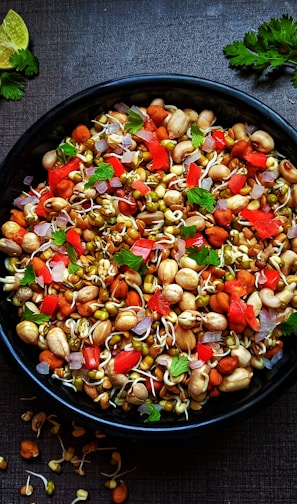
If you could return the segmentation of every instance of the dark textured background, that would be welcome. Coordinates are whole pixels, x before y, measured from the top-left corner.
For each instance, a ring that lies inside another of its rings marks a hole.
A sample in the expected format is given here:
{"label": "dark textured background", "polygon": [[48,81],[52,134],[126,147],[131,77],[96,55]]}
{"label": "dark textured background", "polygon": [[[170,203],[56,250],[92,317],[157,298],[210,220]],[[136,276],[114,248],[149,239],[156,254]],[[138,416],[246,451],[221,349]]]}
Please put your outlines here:
{"label": "dark textured background", "polygon": [[[0,162],[17,140],[33,122],[55,105],[72,94],[96,83],[115,78],[139,73],[172,72],[208,78],[231,85],[246,92],[263,101],[297,127],[296,105],[297,90],[292,87],[288,75],[275,75],[259,80],[252,75],[238,73],[230,69],[222,51],[223,46],[237,39],[263,22],[286,13],[293,16],[296,12],[296,0],[277,2],[273,0],[252,1],[208,0],[203,2],[192,0],[137,0],[49,0],[0,0],[0,19],[12,8],[19,12],[27,23],[31,37],[31,48],[40,60],[40,75],[27,83],[25,98],[18,102],[0,101]],[[297,387],[295,384],[280,398],[253,417],[241,424],[203,438],[178,443],[174,441],[166,445],[117,439],[100,441],[107,446],[119,446],[123,460],[123,471],[138,465],[135,471],[123,476],[129,488],[128,502],[132,504],[168,503],[231,504],[284,504],[297,503],[296,441],[297,437]],[[11,504],[25,502],[39,504],[50,502],[50,498],[45,495],[41,480],[32,479],[35,490],[31,497],[20,497],[19,488],[26,483],[26,469],[37,471],[55,480],[56,492],[51,502],[62,504],[71,503],[78,488],[86,488],[90,494],[89,503],[110,503],[109,491],[103,487],[105,479],[100,472],[113,472],[109,462],[110,453],[100,452],[89,455],[85,477],[77,476],[68,462],[61,475],[52,474],[46,465],[50,458],[60,458],[60,449],[57,439],[50,434],[50,424],[46,424],[38,441],[41,449],[40,458],[31,462],[22,460],[19,455],[19,445],[22,438],[36,439],[29,426],[19,418],[26,409],[43,410],[53,414],[42,401],[20,399],[32,395],[0,356],[0,454],[8,459],[8,470],[0,473],[0,503]],[[78,454],[87,437],[76,440],[71,439],[72,425],[68,421],[60,434],[66,444],[76,444]]]}

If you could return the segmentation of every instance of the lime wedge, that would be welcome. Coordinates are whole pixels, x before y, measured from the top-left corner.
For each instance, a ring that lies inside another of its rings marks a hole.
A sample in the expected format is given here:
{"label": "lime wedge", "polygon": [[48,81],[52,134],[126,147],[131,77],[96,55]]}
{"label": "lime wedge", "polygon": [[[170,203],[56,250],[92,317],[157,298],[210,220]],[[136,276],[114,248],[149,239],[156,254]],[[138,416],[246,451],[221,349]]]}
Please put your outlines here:
{"label": "lime wedge", "polygon": [[16,52],[21,49],[27,49],[29,42],[29,34],[28,29],[24,21],[20,15],[16,12],[14,10],[10,9],[3,20],[2,24],[0,26],[0,69],[10,69],[14,67],[9,60],[12,55]]}

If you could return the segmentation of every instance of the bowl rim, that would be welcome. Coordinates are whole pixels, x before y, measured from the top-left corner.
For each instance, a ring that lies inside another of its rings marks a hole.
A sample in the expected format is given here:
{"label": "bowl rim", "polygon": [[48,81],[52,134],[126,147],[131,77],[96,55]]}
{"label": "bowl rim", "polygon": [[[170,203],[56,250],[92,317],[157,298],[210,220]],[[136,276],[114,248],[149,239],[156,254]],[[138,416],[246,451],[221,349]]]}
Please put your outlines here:
{"label": "bowl rim", "polygon": [[[20,354],[7,337],[0,318],[0,342],[7,359],[21,372],[30,387],[41,397],[48,396],[53,403],[67,416],[74,416],[82,422],[103,427],[108,431],[126,436],[139,437],[175,436],[196,435],[215,430],[246,419],[262,409],[293,384],[296,378],[297,366],[297,358],[295,363],[283,371],[279,380],[263,390],[252,399],[240,405],[204,421],[198,418],[195,422],[178,424],[177,421],[171,426],[143,423],[143,425],[131,425],[105,419],[88,412],[79,410],[77,406],[65,402],[59,393],[59,387],[56,391],[46,387],[44,383],[40,380],[38,374],[30,370],[20,358]],[[1,163],[0,168],[0,179],[6,176],[10,166],[19,156],[30,138],[64,109],[68,110],[82,101],[87,100],[99,93],[107,94],[116,88],[121,88],[125,89],[135,85],[139,87],[153,85],[181,86],[206,90],[211,94],[215,92],[229,100],[234,100],[244,106],[248,105],[280,126],[297,146],[297,132],[289,122],[271,108],[258,99],[245,92],[226,84],[195,76],[171,73],[158,73],[156,74],[139,74],[108,80],[88,87],[66,98],[48,111],[35,121],[17,141]]]}

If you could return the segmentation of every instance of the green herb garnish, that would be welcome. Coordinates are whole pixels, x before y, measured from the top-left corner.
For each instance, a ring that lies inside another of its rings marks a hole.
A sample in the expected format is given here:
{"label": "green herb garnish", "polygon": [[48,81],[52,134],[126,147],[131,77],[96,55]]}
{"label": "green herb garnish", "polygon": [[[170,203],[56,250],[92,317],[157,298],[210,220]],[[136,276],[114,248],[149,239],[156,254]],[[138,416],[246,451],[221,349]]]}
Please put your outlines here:
{"label": "green herb garnish", "polygon": [[25,305],[23,315],[23,319],[26,320],[31,321],[39,325],[43,323],[47,322],[50,320],[51,316],[46,314],[40,313],[35,313],[32,311]]}
{"label": "green herb garnish", "polygon": [[124,125],[124,129],[130,133],[133,134],[137,133],[138,130],[141,129],[144,124],[144,121],[141,115],[135,111],[131,109],[130,108],[127,112],[128,116],[128,122]]}
{"label": "green herb garnish", "polygon": [[295,312],[290,315],[286,321],[281,323],[278,327],[281,331],[283,336],[288,336],[294,334],[297,330],[297,312]]}
{"label": "green herb garnish", "polygon": [[25,268],[24,276],[20,281],[20,285],[24,286],[25,285],[32,284],[35,280],[36,276],[32,264],[28,264]]}
{"label": "green herb garnish", "polygon": [[58,156],[59,158],[61,153],[66,157],[75,157],[77,152],[77,148],[73,145],[67,142],[61,144],[56,148],[56,152]]}
{"label": "green herb garnish", "polygon": [[131,250],[122,249],[122,250],[114,255],[114,260],[120,265],[125,265],[134,270],[140,272],[138,273],[143,273],[146,268],[144,261],[142,257],[142,256],[137,255],[130,251]]}
{"label": "green herb garnish", "polygon": [[192,225],[190,226],[184,226],[181,231],[181,235],[183,239],[185,239],[190,238],[195,236],[197,230],[197,226],[196,225]]}
{"label": "green herb garnish", "polygon": [[175,355],[172,360],[169,371],[172,376],[175,377],[179,376],[180,374],[185,373],[189,370],[189,363],[188,358],[184,355],[181,356]]}
{"label": "green herb garnish", "polygon": [[85,189],[91,188],[98,182],[100,182],[112,179],[114,175],[114,171],[113,166],[109,163],[101,162],[98,166],[93,174],[91,174],[88,181],[85,185]]}
{"label": "green herb garnish", "polygon": [[59,246],[63,245],[66,241],[66,233],[64,230],[60,229],[60,230],[52,232],[51,237],[55,244],[55,245]]}
{"label": "green herb garnish", "polygon": [[205,138],[203,133],[197,125],[193,123],[191,126],[192,143],[195,148],[197,148],[204,142],[204,138]]}
{"label": "green herb garnish", "polygon": [[218,254],[215,250],[209,249],[206,245],[202,244],[201,248],[196,246],[186,248],[186,251],[189,257],[195,260],[198,265],[203,265],[207,264],[216,266],[220,266],[220,262]]}
{"label": "green herb garnish", "polygon": [[70,243],[66,243],[66,248],[68,256],[69,256],[70,262],[68,266],[68,271],[70,274],[74,274],[75,273],[80,269],[80,267],[77,263],[78,256],[74,248]]}
{"label": "green herb garnish", "polygon": [[31,77],[38,74],[39,68],[38,59],[27,49],[20,49],[11,56],[10,61],[15,68],[16,71],[4,71],[0,73],[0,96],[6,99],[15,101],[20,100],[24,96],[25,90],[25,83],[26,77]]}
{"label": "green herb garnish", "polygon": [[152,404],[146,404],[149,415],[149,417],[143,422],[155,422],[160,420],[161,416],[160,411]]}
{"label": "green herb garnish", "polygon": [[216,201],[215,197],[207,190],[202,188],[196,187],[195,187],[191,189],[186,193],[189,203],[196,204],[204,208],[210,213],[213,209],[215,205]]}
{"label": "green herb garnish", "polygon": [[235,41],[231,44],[227,45],[222,49],[229,60],[230,67],[246,67],[261,73],[265,70],[269,70],[282,67],[290,67],[294,69],[292,80],[293,86],[297,88],[297,24],[290,15],[285,14],[280,19],[272,18],[269,22],[265,22],[258,27],[258,31],[246,33],[242,41]]}

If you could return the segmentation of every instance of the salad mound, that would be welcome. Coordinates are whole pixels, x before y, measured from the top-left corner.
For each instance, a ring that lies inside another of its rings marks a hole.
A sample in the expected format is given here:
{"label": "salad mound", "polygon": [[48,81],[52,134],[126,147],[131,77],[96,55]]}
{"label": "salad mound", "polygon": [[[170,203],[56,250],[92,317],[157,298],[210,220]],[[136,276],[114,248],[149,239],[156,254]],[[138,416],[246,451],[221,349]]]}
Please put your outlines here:
{"label": "salad mound", "polygon": [[255,370],[270,369],[283,357],[283,337],[294,332],[297,322],[297,245],[296,206],[297,170],[290,160],[277,151],[273,137],[266,131],[245,123],[230,124],[228,128],[218,125],[213,110],[181,109],[158,98],[148,106],[129,106],[118,102],[113,109],[100,114],[89,124],[79,124],[57,147],[43,155],[44,182],[33,187],[31,179],[26,179],[27,188],[14,200],[9,219],[2,226],[0,244],[8,274],[1,280],[9,301],[16,307],[19,319],[16,325],[17,337],[39,349],[38,372],[56,379],[58,384],[86,394],[104,410],[108,408],[137,409],[146,421],[157,421],[169,411],[188,419],[191,411],[199,411],[208,400],[249,387]]}

